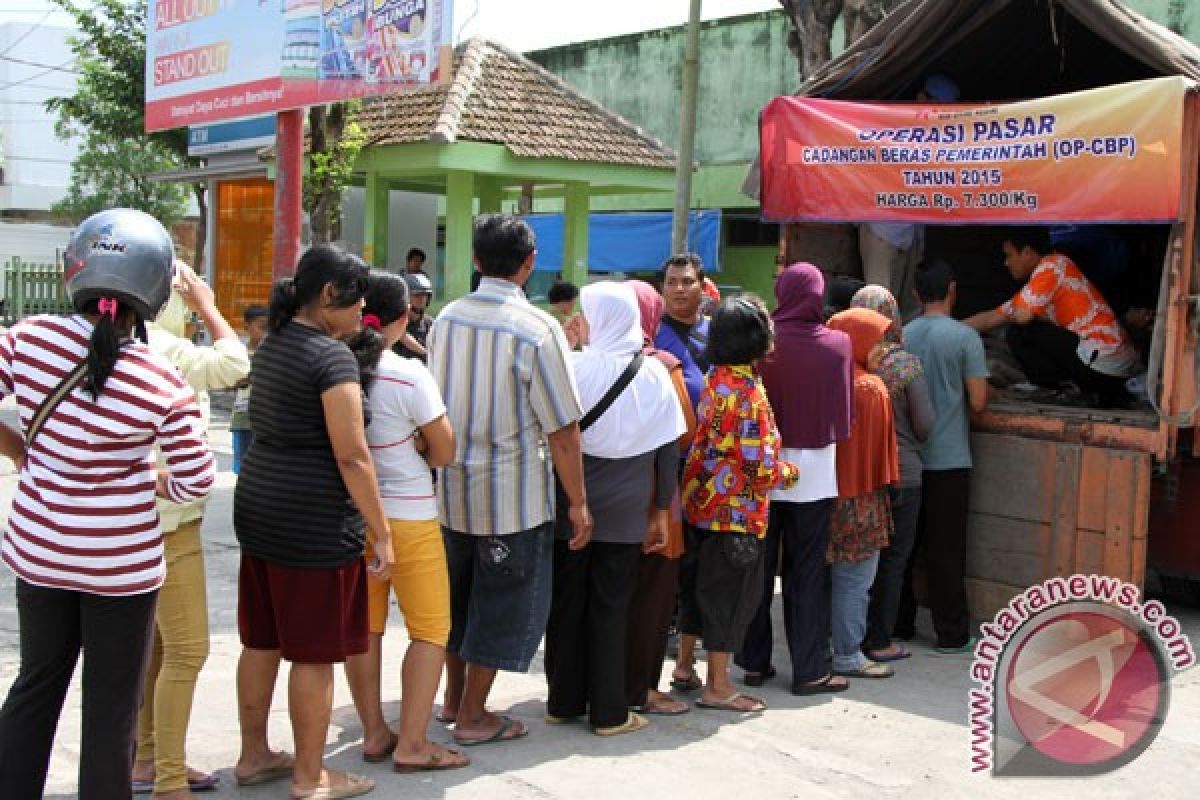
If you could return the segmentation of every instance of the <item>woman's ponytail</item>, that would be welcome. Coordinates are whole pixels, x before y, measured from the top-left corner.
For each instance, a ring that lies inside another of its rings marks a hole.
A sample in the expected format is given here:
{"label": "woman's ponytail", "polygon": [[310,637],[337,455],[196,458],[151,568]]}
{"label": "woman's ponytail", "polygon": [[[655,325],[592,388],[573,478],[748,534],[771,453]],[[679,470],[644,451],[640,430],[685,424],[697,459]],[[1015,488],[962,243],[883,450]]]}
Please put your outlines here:
{"label": "woman's ponytail", "polygon": [[273,287],[269,302],[268,325],[272,333],[279,333],[286,324],[292,320],[298,310],[297,296],[294,278],[286,278],[277,282]]}
{"label": "woman's ponytail", "polygon": [[386,348],[385,340],[379,330],[365,326],[358,331],[342,339],[355,357],[359,365],[360,381],[363,390],[369,390],[375,378],[382,355]]}
{"label": "woman's ponytail", "polygon": [[87,354],[87,369],[84,386],[94,400],[98,399],[120,356],[123,345],[123,337],[117,326],[117,319],[124,313],[132,313],[129,309],[123,308],[118,300],[111,298],[101,298],[93,303],[89,303],[84,312],[99,314],[93,330]]}

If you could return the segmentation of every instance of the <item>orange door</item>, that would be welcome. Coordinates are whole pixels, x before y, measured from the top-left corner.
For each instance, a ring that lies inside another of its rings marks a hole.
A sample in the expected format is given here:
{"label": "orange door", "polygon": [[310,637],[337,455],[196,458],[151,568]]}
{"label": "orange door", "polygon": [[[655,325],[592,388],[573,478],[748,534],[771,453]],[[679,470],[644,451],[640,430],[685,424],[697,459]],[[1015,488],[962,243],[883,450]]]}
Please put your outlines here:
{"label": "orange door", "polygon": [[221,312],[237,327],[241,327],[242,313],[248,305],[266,303],[270,294],[272,270],[272,234],[274,191],[273,183],[265,178],[218,182],[217,195],[215,269],[215,291]]}

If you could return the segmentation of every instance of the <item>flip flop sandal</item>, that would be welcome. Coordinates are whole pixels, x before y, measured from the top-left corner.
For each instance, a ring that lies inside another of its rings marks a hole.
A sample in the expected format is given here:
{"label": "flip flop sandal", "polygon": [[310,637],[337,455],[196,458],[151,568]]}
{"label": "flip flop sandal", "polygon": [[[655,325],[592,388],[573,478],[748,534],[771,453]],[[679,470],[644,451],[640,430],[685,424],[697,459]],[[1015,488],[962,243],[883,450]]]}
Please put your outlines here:
{"label": "flip flop sandal", "polygon": [[470,765],[471,761],[464,756],[460,751],[448,748],[443,751],[453,757],[458,757],[462,760],[453,761],[447,760],[442,751],[434,751],[426,761],[420,764],[404,764],[397,762],[393,762],[393,771],[397,773],[406,774],[428,771],[444,771],[464,768]]}
{"label": "flip flop sandal", "polygon": [[837,693],[845,691],[849,689],[849,683],[833,683],[834,674],[828,674],[817,681],[809,683],[800,683],[793,686],[790,692],[796,696],[809,696],[827,693]]}
{"label": "flip flop sandal", "polygon": [[686,693],[695,691],[702,688],[704,684],[696,674],[692,674],[688,679],[678,679],[673,676],[670,683],[671,687],[678,691]]}
{"label": "flip flop sandal", "polygon": [[188,789],[192,792],[202,792],[215,790],[218,786],[220,781],[219,776],[215,774],[208,774],[200,778],[188,778]]}
{"label": "flip flop sandal", "polygon": [[885,656],[867,653],[871,660],[877,663],[885,663],[898,661],[910,658],[913,654],[908,648],[900,644],[896,644],[897,652],[891,655]]}
{"label": "flip flop sandal", "polygon": [[595,728],[594,733],[599,736],[607,737],[639,731],[647,726],[649,722],[645,717],[640,714],[633,712],[629,712],[626,721],[621,724],[616,726]]}
{"label": "flip flop sandal", "polygon": [[479,739],[461,739],[456,734],[454,738],[456,743],[462,746],[471,747],[490,743],[511,741],[522,738],[528,735],[528,728],[523,728],[519,732],[510,734],[518,723],[510,717],[501,715],[502,725],[492,735]]}
{"label": "flip flop sandal", "polygon": [[635,709],[638,712],[644,715],[663,716],[679,716],[690,712],[691,708],[688,704],[680,702],[680,705],[671,710],[669,710],[661,706],[657,706],[649,703]]}
{"label": "flip flop sandal", "polygon": [[744,673],[742,683],[747,686],[756,687],[761,687],[768,681],[775,677],[777,672],[773,666],[768,668],[765,672],[756,672],[748,671]]}
{"label": "flip flop sandal", "polygon": [[367,763],[381,763],[389,758],[393,753],[398,745],[399,737],[395,735],[391,740],[389,746],[377,753],[369,753],[364,750],[362,754],[363,761]]}
{"label": "flip flop sandal", "polygon": [[241,776],[234,774],[237,785],[244,787],[258,786],[292,776],[294,769],[294,763],[264,768],[249,776]]}
{"label": "flip flop sandal", "polygon": [[[706,709],[737,713],[761,713],[767,709],[767,705],[759,698],[736,692],[723,700],[713,703],[702,699],[697,700],[697,706]],[[745,708],[737,706],[737,701],[744,699],[759,707],[755,708]]]}
{"label": "flip flop sandal", "polygon": [[857,678],[882,679],[895,676],[895,671],[891,666],[873,661],[868,661],[856,670],[835,670],[834,674],[842,677]]}
{"label": "flip flop sandal", "polygon": [[319,787],[309,793],[301,795],[291,795],[292,800],[344,800],[364,795],[374,790],[375,782],[361,775],[347,773],[345,777],[346,781],[342,786]]}

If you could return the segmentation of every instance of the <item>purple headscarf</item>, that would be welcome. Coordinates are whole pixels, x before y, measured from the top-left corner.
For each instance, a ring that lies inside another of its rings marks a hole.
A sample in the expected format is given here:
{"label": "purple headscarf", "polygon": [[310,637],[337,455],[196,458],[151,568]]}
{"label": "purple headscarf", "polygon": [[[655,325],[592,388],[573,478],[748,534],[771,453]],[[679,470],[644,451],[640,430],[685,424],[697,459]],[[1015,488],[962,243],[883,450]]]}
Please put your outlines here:
{"label": "purple headscarf", "polygon": [[788,267],[776,280],[777,309],[773,315],[775,331],[775,350],[761,362],[761,373],[785,447],[800,449],[820,449],[849,437],[853,404],[853,353],[850,338],[844,333],[827,328],[823,323],[824,277],[818,268],[808,263],[797,263]]}

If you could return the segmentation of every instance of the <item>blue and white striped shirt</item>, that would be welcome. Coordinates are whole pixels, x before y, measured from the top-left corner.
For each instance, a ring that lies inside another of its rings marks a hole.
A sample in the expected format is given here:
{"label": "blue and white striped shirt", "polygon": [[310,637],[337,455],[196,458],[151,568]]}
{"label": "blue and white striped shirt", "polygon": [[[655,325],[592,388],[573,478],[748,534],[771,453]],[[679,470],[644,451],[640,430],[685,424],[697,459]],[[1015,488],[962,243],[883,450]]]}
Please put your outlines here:
{"label": "blue and white striped shirt", "polygon": [[429,365],[442,394],[456,437],[455,461],[439,470],[438,503],[441,523],[452,530],[475,535],[504,535],[532,529],[554,518],[554,482],[546,436],[580,419],[582,415],[578,393],[568,361],[569,348],[561,327],[550,315],[532,306],[516,283],[485,277],[475,292],[447,306],[436,319],[429,335]]}

